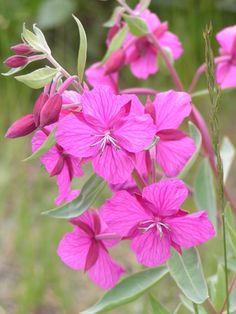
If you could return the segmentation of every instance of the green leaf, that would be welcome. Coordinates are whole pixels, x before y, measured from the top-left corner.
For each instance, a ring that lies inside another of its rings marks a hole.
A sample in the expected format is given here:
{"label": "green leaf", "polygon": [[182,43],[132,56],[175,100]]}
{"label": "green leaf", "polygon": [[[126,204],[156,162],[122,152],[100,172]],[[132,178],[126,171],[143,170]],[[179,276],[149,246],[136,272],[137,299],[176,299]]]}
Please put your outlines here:
{"label": "green leaf", "polygon": [[82,24],[79,19],[75,16],[73,14],[73,17],[78,25],[80,37],[80,43],[78,55],[77,68],[78,75],[80,79],[81,83],[83,81],[83,77],[86,63],[87,55],[87,39],[85,31]]}
{"label": "green leaf", "polygon": [[232,255],[236,256],[236,231],[233,218],[231,207],[229,203],[227,203],[226,207],[224,212],[226,225],[227,231],[227,237],[229,237],[227,243],[228,241],[228,244],[231,248],[231,253],[233,253]]}
{"label": "green leaf", "polygon": [[57,218],[61,218],[66,219],[73,218],[79,216],[89,208],[104,188],[106,184],[106,182],[100,177],[95,174],[93,174],[84,185],[78,197],[71,202],[65,204],[59,207],[43,212],[42,214],[48,215]]}
{"label": "green leaf", "polygon": [[138,37],[147,35],[149,32],[149,31],[148,27],[146,23],[142,18],[135,16],[131,16],[124,14],[123,13],[123,17],[124,19],[127,23],[130,31],[133,35]]}
{"label": "green leaf", "polygon": [[28,86],[34,89],[38,89],[43,87],[51,82],[54,77],[58,72],[58,69],[56,69],[48,67],[44,67],[44,68],[39,69],[32,72],[28,74],[14,77],[19,81],[22,82]]}
{"label": "green leaf", "polygon": [[151,0],[141,0],[139,4],[140,8],[141,13],[142,12],[146,9],[148,8],[151,3]]}
{"label": "green leaf", "polygon": [[26,66],[27,65],[16,68],[11,68],[8,72],[2,73],[0,74],[4,76],[9,76],[17,73],[26,67]]}
{"label": "green leaf", "polygon": [[67,19],[69,19],[74,11],[76,10],[76,1],[70,0],[45,0],[47,1],[42,1],[38,11],[38,15],[37,20],[40,26],[44,29],[56,28],[63,25]]}
{"label": "green leaf", "polygon": [[152,313],[155,314],[169,314],[169,312],[161,303],[160,304],[158,300],[151,295],[149,295],[149,299],[151,304],[152,309]]}
{"label": "green leaf", "polygon": [[209,161],[206,157],[201,162],[198,169],[194,184],[194,199],[196,203],[197,208],[200,210],[207,210],[209,214],[210,219],[214,225],[215,229],[217,228],[217,207],[216,196],[214,187],[213,176]]}
{"label": "green leaf", "polygon": [[37,36],[32,32],[27,29],[26,28],[24,23],[23,27],[23,31],[21,35],[23,40],[24,41],[26,42],[34,49],[41,52],[48,52],[39,40]]}
{"label": "green leaf", "polygon": [[35,33],[39,43],[44,47],[45,52],[48,52],[46,53],[51,54],[51,51],[48,45],[44,35],[42,31],[35,25],[37,24],[34,24],[33,27],[33,29]]}
{"label": "green leaf", "polygon": [[56,132],[56,128],[54,128],[50,134],[44,142],[39,148],[37,151],[36,151],[30,156],[23,160],[24,162],[27,161],[31,161],[36,159],[42,156],[43,155],[51,148],[56,144],[55,134]]}
{"label": "green leaf", "polygon": [[115,8],[112,14],[112,15],[108,21],[103,24],[104,27],[108,27],[109,28],[113,27],[116,23],[118,17],[121,16],[124,11],[125,11],[123,7],[119,6]]}
{"label": "green leaf", "polygon": [[220,152],[223,164],[224,176],[224,183],[226,183],[227,178],[229,174],[230,169],[232,165],[233,160],[235,155],[235,149],[228,137],[224,137],[223,140],[220,150]]}
{"label": "green leaf", "polygon": [[111,310],[119,306],[130,302],[136,299],[142,295],[150,288],[158,282],[162,277],[168,273],[168,269],[164,266],[156,268],[152,268],[134,274],[121,280],[117,285],[106,293],[105,294],[98,303],[86,310],[80,313],[83,314],[94,314],[103,313],[107,311]]}
{"label": "green leaf", "polygon": [[197,127],[191,122],[189,122],[189,131],[190,135],[193,139],[196,147],[196,149],[190,160],[187,163],[181,172],[178,176],[179,179],[183,179],[188,173],[190,169],[191,169],[197,158],[199,154],[201,148],[202,140],[201,134]]}
{"label": "green leaf", "polygon": [[209,279],[209,284],[211,300],[217,312],[220,311],[224,302],[226,295],[225,290],[226,292],[225,283],[225,278],[224,269],[222,265],[220,264],[218,264],[217,274],[213,276]]}
{"label": "green leaf", "polygon": [[203,303],[208,297],[208,291],[202,268],[200,257],[196,249],[194,248],[185,250],[184,248],[182,255],[178,254],[175,250],[172,250],[172,257],[167,263],[170,273],[172,277],[175,281],[178,286],[186,296],[188,298],[193,302],[199,304]]}
{"label": "green leaf", "polygon": [[[192,302],[182,295],[180,295],[180,298],[182,303],[191,313],[195,313],[194,307]],[[198,304],[198,308],[199,314],[208,314],[204,308],[203,306],[199,305]]]}
{"label": "green leaf", "polygon": [[101,62],[104,63],[105,63],[112,53],[117,50],[121,47],[123,43],[128,31],[128,27],[125,26],[118,31],[113,38],[105,55]]}

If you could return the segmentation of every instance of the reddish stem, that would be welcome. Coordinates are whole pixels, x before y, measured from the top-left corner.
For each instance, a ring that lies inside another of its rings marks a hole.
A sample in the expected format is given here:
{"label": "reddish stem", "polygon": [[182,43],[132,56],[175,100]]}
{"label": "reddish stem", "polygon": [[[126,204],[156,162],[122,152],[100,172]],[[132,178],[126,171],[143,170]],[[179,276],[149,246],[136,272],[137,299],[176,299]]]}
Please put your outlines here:
{"label": "reddish stem", "polygon": [[155,95],[159,92],[155,90],[150,88],[146,88],[134,87],[136,88],[131,88],[125,89],[120,91],[120,94],[136,94],[151,95]]}

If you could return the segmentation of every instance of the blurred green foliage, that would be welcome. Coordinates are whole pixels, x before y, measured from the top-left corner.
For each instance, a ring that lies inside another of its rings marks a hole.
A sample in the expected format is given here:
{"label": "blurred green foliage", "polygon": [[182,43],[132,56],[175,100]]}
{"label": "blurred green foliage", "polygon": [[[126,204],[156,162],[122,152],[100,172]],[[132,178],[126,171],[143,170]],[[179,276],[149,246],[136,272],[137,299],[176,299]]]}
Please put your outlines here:
{"label": "blurred green foliage", "polygon": [[[38,94],[12,78],[0,77],[1,112],[0,119],[1,150],[0,161],[0,273],[0,312],[2,306],[6,313],[22,314],[75,313],[93,303],[103,292],[91,285],[86,278],[65,267],[56,256],[56,247],[59,239],[68,227],[66,223],[39,215],[41,211],[52,207],[53,198],[56,194],[55,184],[40,167],[38,162],[26,164],[19,161],[29,154],[30,146],[28,140],[6,141],[3,137],[6,129],[12,121],[30,111]],[[105,38],[107,30],[101,26],[110,16],[116,0],[101,1],[97,0],[0,0],[0,60],[2,61],[10,55],[9,47],[19,42],[23,21],[29,27],[36,22],[43,29],[56,59],[68,69],[71,73],[75,73],[79,35],[74,21],[71,16],[72,12],[78,16],[86,29],[88,40],[88,65],[101,59],[105,51]],[[152,0],[151,9],[157,13],[161,19],[169,22],[170,29],[180,37],[185,49],[184,55],[177,63],[177,68],[185,85],[188,86],[194,72],[204,59],[204,44],[202,32],[206,24],[212,21],[215,33],[225,26],[236,24],[236,7],[235,0]],[[160,90],[169,89],[173,86],[168,75],[164,74],[139,83],[126,71],[122,76],[121,83],[125,86],[132,86],[136,85],[151,86]],[[231,136],[235,130],[235,94],[224,96],[224,108],[221,121],[224,132]],[[173,307],[178,301],[175,288],[167,278],[164,285],[169,289],[157,289],[163,303]],[[134,258],[127,250],[121,254],[116,253],[128,270],[133,270]],[[125,307],[125,313],[147,313],[142,302]],[[207,97],[197,101],[197,105],[206,113]],[[211,269],[213,257],[207,260],[208,268],[206,273],[211,274],[216,269]],[[1,72],[7,71],[5,67],[0,65]],[[217,43],[213,42],[214,49],[217,53]],[[127,1],[132,6],[138,1]],[[203,76],[200,86],[205,84]],[[232,182],[231,186],[235,187],[236,183]],[[235,144],[235,135],[232,140]]]}

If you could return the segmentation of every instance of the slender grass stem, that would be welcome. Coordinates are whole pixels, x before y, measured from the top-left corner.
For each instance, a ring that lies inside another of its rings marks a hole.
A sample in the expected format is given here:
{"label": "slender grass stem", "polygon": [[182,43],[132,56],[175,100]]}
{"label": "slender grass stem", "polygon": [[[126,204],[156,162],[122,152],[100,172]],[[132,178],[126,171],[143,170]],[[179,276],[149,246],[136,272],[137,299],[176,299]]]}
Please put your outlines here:
{"label": "slender grass stem", "polygon": [[213,52],[212,52],[210,40],[212,31],[212,27],[211,25],[206,28],[204,33],[205,45],[206,69],[206,74],[210,99],[211,103],[210,121],[212,137],[212,142],[214,151],[216,158],[217,175],[216,177],[217,181],[218,197],[218,203],[219,209],[222,214],[223,243],[224,265],[225,278],[226,294],[226,304],[227,314],[230,314],[229,310],[230,306],[229,298],[228,281],[227,253],[226,233],[225,218],[224,212],[225,204],[224,193],[223,170],[223,166],[220,154],[219,143],[219,127],[218,114],[220,103],[221,92],[218,86],[215,81],[215,66]]}

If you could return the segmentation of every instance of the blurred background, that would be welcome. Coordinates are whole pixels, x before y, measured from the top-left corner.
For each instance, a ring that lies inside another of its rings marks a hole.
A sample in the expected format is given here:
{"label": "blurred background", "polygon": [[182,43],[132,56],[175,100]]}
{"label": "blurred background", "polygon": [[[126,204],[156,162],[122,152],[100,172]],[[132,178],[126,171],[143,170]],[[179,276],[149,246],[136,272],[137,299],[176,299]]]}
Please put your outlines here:
{"label": "blurred background", "polygon": [[[1,143],[0,150],[0,313],[21,314],[77,313],[95,302],[104,293],[92,284],[82,272],[77,273],[62,264],[56,254],[57,242],[70,227],[66,222],[39,215],[41,211],[52,207],[57,191],[54,179],[50,179],[38,161],[26,163],[20,161],[30,154],[30,139],[5,140],[4,135],[9,125],[16,119],[31,111],[39,92],[31,90],[11,77],[0,77],[0,139]],[[20,35],[24,21],[29,29],[35,21],[44,32],[55,57],[70,73],[75,73],[79,37],[76,25],[71,17],[72,13],[78,16],[86,29],[88,40],[88,65],[102,58],[105,51],[105,40],[107,29],[101,26],[110,16],[116,4],[115,0],[102,1],[96,0],[0,0],[0,61],[5,60],[10,54],[9,47],[20,42]],[[161,20],[167,20],[171,30],[179,36],[186,51],[176,65],[185,86],[189,84],[197,67],[204,62],[204,44],[202,32],[206,24],[212,21],[215,34],[224,27],[236,24],[236,0],[152,0],[151,9],[158,14]],[[220,123],[223,134],[228,136],[236,147],[236,93],[232,92],[223,96]],[[144,82],[137,82],[128,72],[123,71],[121,81],[122,86],[149,86],[161,90],[174,88],[166,72]],[[167,277],[154,291],[162,302],[173,309],[178,303],[178,294],[172,280]],[[131,273],[139,267],[135,265],[135,257],[126,249],[127,243],[113,253]],[[110,313],[148,313],[145,297],[133,303]],[[207,118],[209,101],[207,97],[196,98],[195,103]],[[211,274],[215,271],[214,256],[208,256],[206,274]],[[236,183],[235,175],[231,174],[228,183],[231,193],[235,195]],[[196,89],[206,88],[204,75]],[[213,39],[213,48],[217,54],[217,44]],[[6,68],[0,64],[0,72],[6,72]],[[127,1],[132,6],[138,1]],[[206,245],[203,251],[208,251]],[[234,172],[236,167],[234,162]]]}

